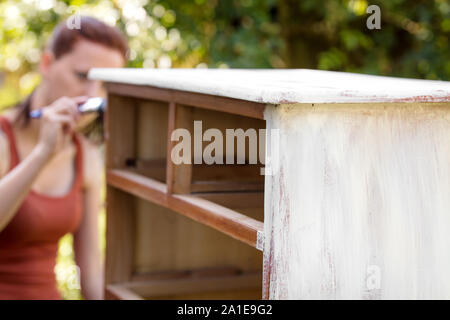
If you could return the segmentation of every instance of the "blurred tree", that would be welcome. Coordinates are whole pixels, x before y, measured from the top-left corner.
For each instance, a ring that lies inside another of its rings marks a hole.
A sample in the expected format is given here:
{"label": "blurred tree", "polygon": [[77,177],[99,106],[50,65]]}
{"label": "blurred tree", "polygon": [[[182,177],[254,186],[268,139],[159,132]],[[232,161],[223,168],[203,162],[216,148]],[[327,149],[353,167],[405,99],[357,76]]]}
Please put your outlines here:
{"label": "blurred tree", "polygon": [[187,42],[189,51],[197,53],[198,62],[206,63],[210,67],[261,68],[284,67],[284,63],[279,55],[283,42],[280,36],[280,25],[278,21],[276,0],[240,0],[222,1],[214,0],[210,1],[198,0],[188,2],[173,0],[162,0],[156,2],[174,11],[177,18],[175,25],[181,32],[183,39]]}
{"label": "blurred tree", "polygon": [[301,1],[289,0],[279,0],[280,10],[283,15],[283,32],[287,47],[285,55],[289,67],[305,67],[407,77],[433,79],[448,79],[450,74],[450,52],[448,46],[448,38],[450,30],[450,4],[447,0],[426,1],[422,0],[414,1],[398,0],[384,1],[378,0],[370,1],[370,5],[375,4],[381,8],[381,30],[369,30],[366,26],[368,0],[323,1],[305,0]]}
{"label": "blurred tree", "polygon": [[[181,31],[182,38],[188,41],[190,52],[197,52],[195,63],[201,61],[212,67],[224,67],[255,68],[268,67],[311,68],[430,79],[449,79],[450,71],[450,53],[448,43],[450,28],[450,3],[446,0],[425,1],[387,0],[334,0],[247,0],[240,1],[198,0],[188,2],[173,0],[161,0],[152,2],[176,13],[176,21],[173,25]],[[367,6],[374,4],[381,8],[381,30],[369,30],[366,26],[366,21],[369,16],[366,12]]]}
{"label": "blurred tree", "polygon": [[[130,41],[130,67],[169,67],[298,68],[312,68],[431,79],[450,79],[450,55],[448,40],[450,29],[450,3],[446,0],[425,1],[387,0],[317,0],[197,0],[190,1],[164,0],[10,0],[0,2],[0,61],[2,88],[0,92],[0,107],[12,104],[29,92],[40,81],[36,69],[40,52],[56,23],[76,12],[95,16],[124,30]],[[369,4],[375,4],[381,7],[381,30],[369,30],[365,25],[369,15],[365,12]]]}

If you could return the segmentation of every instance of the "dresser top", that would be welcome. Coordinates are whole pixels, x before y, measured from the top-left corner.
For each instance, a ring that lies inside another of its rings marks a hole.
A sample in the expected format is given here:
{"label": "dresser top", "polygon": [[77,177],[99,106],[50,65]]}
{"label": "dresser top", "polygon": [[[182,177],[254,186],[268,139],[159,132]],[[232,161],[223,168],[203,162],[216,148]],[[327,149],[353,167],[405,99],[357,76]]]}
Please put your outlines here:
{"label": "dresser top", "polygon": [[89,71],[89,78],[109,82],[147,86],[213,95],[271,104],[308,103],[350,103],[373,102],[450,102],[450,81],[421,80],[378,76],[350,73],[303,69],[136,69],[131,68],[115,69],[103,69],[99,68]]}

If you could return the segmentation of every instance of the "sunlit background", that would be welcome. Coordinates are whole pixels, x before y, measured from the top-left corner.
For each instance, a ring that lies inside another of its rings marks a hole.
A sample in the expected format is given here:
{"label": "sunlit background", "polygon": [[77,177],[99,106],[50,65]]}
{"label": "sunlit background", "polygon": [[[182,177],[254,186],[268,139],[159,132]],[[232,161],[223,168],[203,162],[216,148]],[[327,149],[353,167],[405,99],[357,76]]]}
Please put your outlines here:
{"label": "sunlit background", "polygon": [[[450,2],[446,0],[393,0],[377,1],[355,0],[178,0],[121,0],[105,1],[10,0],[0,2],[0,110],[13,105],[30,93],[39,84],[40,78],[37,69],[41,51],[55,25],[75,12],[96,17],[123,30],[129,39],[129,67],[158,68],[305,68],[344,71],[415,78],[450,80],[450,54],[448,41],[450,33]],[[72,237],[68,235],[61,240],[56,271],[58,282],[65,298],[76,299],[80,297],[73,260]],[[381,30],[368,30],[366,26],[368,4],[381,6]],[[105,214],[101,212],[101,242],[104,249]]]}

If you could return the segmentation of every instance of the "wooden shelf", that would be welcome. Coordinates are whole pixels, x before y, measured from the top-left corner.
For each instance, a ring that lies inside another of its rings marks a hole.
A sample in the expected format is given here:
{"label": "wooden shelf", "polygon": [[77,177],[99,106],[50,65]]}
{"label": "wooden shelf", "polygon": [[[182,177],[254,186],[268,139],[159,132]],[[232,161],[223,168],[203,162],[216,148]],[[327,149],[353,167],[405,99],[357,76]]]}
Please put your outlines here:
{"label": "wooden shelf", "polygon": [[251,191],[247,192],[235,191],[233,192],[217,192],[195,193],[193,195],[223,206],[232,209],[260,208],[262,211],[264,208],[264,193],[260,191]]}
{"label": "wooden shelf", "polygon": [[113,285],[111,284],[106,286],[105,298],[109,300],[144,300],[141,296],[137,294],[131,289],[121,284],[115,284]]}
{"label": "wooden shelf", "polygon": [[222,276],[204,277],[194,277],[178,278],[157,280],[128,282],[117,284],[107,286],[107,295],[112,298],[126,300],[139,300],[145,298],[152,298],[176,296],[183,296],[191,294],[195,294],[204,293],[255,289],[260,290],[262,285],[262,279],[261,272],[249,272],[244,274]]}
{"label": "wooden shelf", "polygon": [[[190,184],[189,189],[190,193],[195,193],[200,192],[204,193],[209,192],[250,191],[264,191],[264,176],[259,174],[260,166],[250,165],[209,165],[204,164],[193,166],[193,180]],[[166,159],[128,159],[124,162],[126,171],[127,170],[158,181],[164,183],[166,180]]]}
{"label": "wooden shelf", "polygon": [[167,186],[163,183],[127,170],[113,169],[107,170],[107,183],[111,186],[177,212],[196,221],[209,226],[249,245],[256,248],[257,247],[258,233],[262,234],[263,230],[263,223],[230,209],[202,198],[195,195],[187,195],[171,194],[167,193]]}
{"label": "wooden shelf", "polygon": [[185,278],[196,278],[215,277],[230,276],[242,274],[242,270],[236,267],[215,267],[203,268],[191,269],[175,271],[171,270],[159,272],[140,273],[136,273],[131,276],[130,282],[138,282],[158,280],[178,279]]}
{"label": "wooden shelf", "polygon": [[257,191],[264,192],[264,184],[257,181],[235,181],[231,180],[229,181],[223,180],[225,181],[196,181],[192,183],[191,188],[191,192],[194,193],[218,192],[237,191]]}

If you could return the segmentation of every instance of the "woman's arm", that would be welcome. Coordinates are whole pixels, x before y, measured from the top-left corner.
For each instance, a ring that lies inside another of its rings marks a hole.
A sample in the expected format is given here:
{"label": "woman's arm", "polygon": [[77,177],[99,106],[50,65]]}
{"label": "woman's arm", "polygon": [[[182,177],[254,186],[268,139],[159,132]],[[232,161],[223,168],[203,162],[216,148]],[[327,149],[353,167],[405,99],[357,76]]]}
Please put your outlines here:
{"label": "woman's arm", "polygon": [[[52,150],[43,144],[38,144],[28,156],[20,164],[7,174],[3,173],[0,177],[0,232],[4,229],[13,217],[23,201],[37,176],[49,158]],[[9,152],[4,149],[7,143],[5,136],[0,136],[0,159],[3,159],[9,156]],[[2,160],[4,164],[7,161]]]}
{"label": "woman's arm", "polygon": [[[39,137],[37,145],[25,159],[21,163],[8,173],[0,177],[0,232],[5,228],[14,216],[20,206],[28,193],[33,183],[42,169],[53,154],[57,141],[64,138],[64,136],[70,134],[75,127],[76,121],[79,117],[77,107],[78,103],[85,101],[87,97],[82,97],[72,98],[62,97],[43,110],[43,114],[41,119]],[[5,152],[5,140],[3,140],[0,158],[9,156],[9,152]],[[6,139],[3,134],[2,139]]]}
{"label": "woman's arm", "polygon": [[103,167],[103,162],[100,154],[97,148],[85,141],[82,142],[84,158],[83,160],[84,178],[84,205],[83,218],[79,228],[74,235],[74,249],[76,262],[80,269],[80,277],[82,294],[85,299],[94,300],[103,299],[104,294],[103,290],[104,276],[102,258],[99,243],[98,221],[101,208],[101,198]]}

